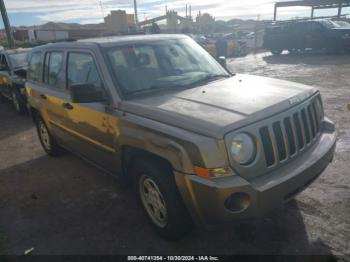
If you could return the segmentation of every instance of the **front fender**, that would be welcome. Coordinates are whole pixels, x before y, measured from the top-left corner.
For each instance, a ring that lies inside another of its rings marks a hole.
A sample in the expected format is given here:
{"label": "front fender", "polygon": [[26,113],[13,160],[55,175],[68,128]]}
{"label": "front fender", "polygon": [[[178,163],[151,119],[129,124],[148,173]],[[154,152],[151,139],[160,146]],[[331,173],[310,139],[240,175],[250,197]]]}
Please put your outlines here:
{"label": "front fender", "polygon": [[184,146],[170,138],[165,136],[163,136],[158,133],[154,133],[139,127],[127,127],[123,128],[123,131],[119,138],[120,143],[118,147],[121,148],[126,147],[126,146],[146,151],[167,160],[172,166],[174,170],[183,172],[189,174],[193,174],[193,165],[191,159]]}

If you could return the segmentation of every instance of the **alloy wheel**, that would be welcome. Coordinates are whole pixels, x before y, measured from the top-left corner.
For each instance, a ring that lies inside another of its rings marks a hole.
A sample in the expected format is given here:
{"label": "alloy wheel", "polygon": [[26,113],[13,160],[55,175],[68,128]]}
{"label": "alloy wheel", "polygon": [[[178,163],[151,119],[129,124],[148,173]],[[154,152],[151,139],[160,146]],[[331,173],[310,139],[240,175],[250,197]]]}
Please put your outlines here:
{"label": "alloy wheel", "polygon": [[51,148],[51,143],[50,136],[47,129],[45,125],[41,120],[39,123],[39,131],[41,140],[45,149],[49,151]]}
{"label": "alloy wheel", "polygon": [[167,210],[163,195],[162,194],[154,180],[153,180],[147,176],[142,176],[140,180],[139,189],[142,202],[149,216],[154,223],[159,227],[164,228],[167,224]]}

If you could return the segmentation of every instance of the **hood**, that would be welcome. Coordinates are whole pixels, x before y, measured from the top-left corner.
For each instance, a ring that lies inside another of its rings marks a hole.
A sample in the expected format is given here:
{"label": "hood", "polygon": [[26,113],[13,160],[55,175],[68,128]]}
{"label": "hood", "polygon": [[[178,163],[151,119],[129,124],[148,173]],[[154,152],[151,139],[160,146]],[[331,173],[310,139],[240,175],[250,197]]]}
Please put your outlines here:
{"label": "hood", "polygon": [[221,139],[229,132],[249,124],[263,119],[290,108],[298,103],[303,101],[318,91],[315,88],[296,83],[268,78],[248,75],[237,75],[231,78],[213,82],[207,85],[183,91],[175,92],[165,92],[154,95],[121,102],[120,108],[121,110],[135,114],[164,123],[204,135]]}

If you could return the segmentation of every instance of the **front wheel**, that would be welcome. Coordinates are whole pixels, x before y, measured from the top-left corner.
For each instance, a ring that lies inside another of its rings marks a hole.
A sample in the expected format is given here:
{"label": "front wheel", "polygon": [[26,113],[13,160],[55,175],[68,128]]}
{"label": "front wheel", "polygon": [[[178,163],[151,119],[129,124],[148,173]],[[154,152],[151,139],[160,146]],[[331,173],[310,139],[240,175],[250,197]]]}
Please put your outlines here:
{"label": "front wheel", "polygon": [[136,190],[138,191],[141,203],[150,221],[158,234],[167,239],[172,240],[177,240],[183,237],[191,230],[193,226],[191,218],[178,191],[171,168],[166,164],[161,161],[146,157],[147,158],[138,159],[134,164],[132,168],[131,173],[134,179]]}
{"label": "front wheel", "polygon": [[50,133],[45,123],[41,117],[37,117],[36,121],[36,125],[39,138],[39,139],[44,150],[48,155],[53,156],[57,156],[61,155],[64,151],[57,143]]}

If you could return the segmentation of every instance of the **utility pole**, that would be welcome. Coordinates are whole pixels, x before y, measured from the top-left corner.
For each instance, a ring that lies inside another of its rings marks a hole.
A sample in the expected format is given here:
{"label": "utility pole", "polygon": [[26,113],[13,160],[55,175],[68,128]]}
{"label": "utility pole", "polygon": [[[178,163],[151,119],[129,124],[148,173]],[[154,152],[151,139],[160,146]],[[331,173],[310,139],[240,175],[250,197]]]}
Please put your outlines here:
{"label": "utility pole", "polygon": [[255,30],[253,31],[255,31],[254,36],[255,40],[254,38],[254,51],[256,55],[258,48],[258,29],[260,18],[260,14],[257,15],[257,20],[255,26]]}
{"label": "utility pole", "polygon": [[5,5],[3,0],[0,0],[0,5],[1,13],[3,20],[4,25],[7,37],[9,48],[14,48],[15,46],[15,45],[13,37],[12,32],[9,21]]}
{"label": "utility pole", "polygon": [[139,22],[138,19],[137,3],[137,0],[134,0],[134,11],[135,15],[134,13],[135,17],[135,23],[137,30],[139,28],[138,23]]}

